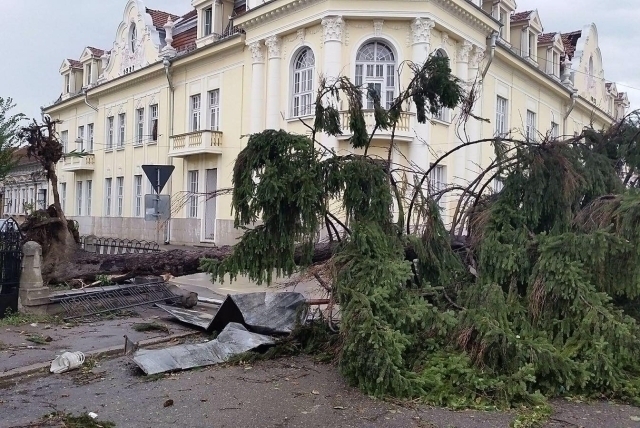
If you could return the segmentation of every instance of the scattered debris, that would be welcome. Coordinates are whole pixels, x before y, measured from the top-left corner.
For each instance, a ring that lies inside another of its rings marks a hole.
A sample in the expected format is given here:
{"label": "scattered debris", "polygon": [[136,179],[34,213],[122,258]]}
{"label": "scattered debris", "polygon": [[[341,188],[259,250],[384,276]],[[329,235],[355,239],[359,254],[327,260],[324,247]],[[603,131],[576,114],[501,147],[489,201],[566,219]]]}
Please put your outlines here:
{"label": "scattered debris", "polygon": [[45,345],[54,340],[49,336],[44,337],[38,334],[34,334],[29,336],[24,340],[37,344],[44,345]]}
{"label": "scattered debris", "polygon": [[51,365],[50,372],[58,374],[66,372],[77,368],[81,366],[85,361],[85,357],[83,353],[79,351],[75,352],[66,352],[61,355],[57,356],[53,361]]}
{"label": "scattered debris", "polygon": [[174,401],[171,399],[169,399],[164,402],[163,407],[169,407],[174,405]]}
{"label": "scattered debris", "polygon": [[168,306],[160,304],[156,304],[157,307],[167,312],[180,321],[187,324],[206,330],[208,330],[215,315],[199,311]]}
{"label": "scattered debris", "polygon": [[154,322],[136,323],[132,324],[132,329],[138,332],[143,332],[158,331],[166,333],[170,333],[169,329],[166,325],[153,321]]}
{"label": "scattered debris", "polygon": [[134,353],[133,360],[147,375],[151,375],[176,370],[183,370],[226,362],[230,357],[264,346],[275,344],[275,340],[267,336],[250,332],[241,324],[230,322],[214,340],[200,344],[189,344],[156,350],[139,350]]}
{"label": "scattered debris", "polygon": [[139,344],[138,342],[134,342],[129,339],[127,335],[124,335],[125,341],[124,355],[130,355],[137,351],[139,348]]}
{"label": "scattered debris", "polygon": [[95,419],[99,416],[97,414],[93,412],[89,412],[88,415],[90,417],[93,419]]}

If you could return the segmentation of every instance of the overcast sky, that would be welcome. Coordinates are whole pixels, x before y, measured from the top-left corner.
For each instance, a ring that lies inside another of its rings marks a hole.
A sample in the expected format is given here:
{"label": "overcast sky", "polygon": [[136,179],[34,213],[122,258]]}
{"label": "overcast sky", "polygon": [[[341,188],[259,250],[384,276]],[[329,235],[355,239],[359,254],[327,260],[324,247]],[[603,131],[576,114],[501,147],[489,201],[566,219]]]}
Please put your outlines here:
{"label": "overcast sky", "polygon": [[[126,0],[0,0],[0,15],[2,19],[2,40],[0,44],[0,97],[12,97],[18,105],[17,109],[31,117],[40,118],[40,106],[50,104],[60,95],[62,83],[58,70],[65,58],[78,58],[86,46],[108,49],[112,46],[116,30],[121,21]],[[563,0],[517,0],[519,10],[538,9],[545,31],[560,31],[565,32],[582,29],[584,25],[595,22],[598,28],[600,46],[602,51],[606,79],[618,83],[618,90],[629,92],[633,108],[640,108],[640,32],[636,24],[640,21],[640,3],[636,0]],[[181,15],[190,10],[190,0],[144,0],[147,7],[163,10]]]}

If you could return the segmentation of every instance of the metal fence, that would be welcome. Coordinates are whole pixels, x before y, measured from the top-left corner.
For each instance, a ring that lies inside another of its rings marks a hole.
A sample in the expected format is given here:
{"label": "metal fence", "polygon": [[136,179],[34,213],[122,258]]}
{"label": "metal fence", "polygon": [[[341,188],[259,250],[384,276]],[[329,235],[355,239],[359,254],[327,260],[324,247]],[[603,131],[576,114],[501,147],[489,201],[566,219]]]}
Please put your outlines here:
{"label": "metal fence", "polygon": [[138,254],[158,252],[161,251],[157,242],[138,240],[134,240],[114,238],[97,237],[92,235],[82,236],[80,244],[82,249],[86,251],[101,254]]}
{"label": "metal fence", "polygon": [[0,225],[0,318],[4,317],[8,309],[12,312],[17,312],[22,259],[23,255],[22,250],[22,236],[17,223],[14,219],[10,218],[3,221]]}

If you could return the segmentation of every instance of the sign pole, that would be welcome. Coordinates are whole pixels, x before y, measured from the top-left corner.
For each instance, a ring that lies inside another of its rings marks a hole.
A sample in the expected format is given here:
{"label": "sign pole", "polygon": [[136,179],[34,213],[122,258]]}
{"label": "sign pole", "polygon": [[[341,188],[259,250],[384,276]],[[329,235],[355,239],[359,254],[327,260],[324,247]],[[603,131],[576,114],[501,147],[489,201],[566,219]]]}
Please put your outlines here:
{"label": "sign pole", "polygon": [[159,209],[160,195],[159,191],[160,187],[160,168],[156,168],[157,173],[157,177],[156,196],[155,213],[156,211],[156,241],[160,246],[160,218]]}

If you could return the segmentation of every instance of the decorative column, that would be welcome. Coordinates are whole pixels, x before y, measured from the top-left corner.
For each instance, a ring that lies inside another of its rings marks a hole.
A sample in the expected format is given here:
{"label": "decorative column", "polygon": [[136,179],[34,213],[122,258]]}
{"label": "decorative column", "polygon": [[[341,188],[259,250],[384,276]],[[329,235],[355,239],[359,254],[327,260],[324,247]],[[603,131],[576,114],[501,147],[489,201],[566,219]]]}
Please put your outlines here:
{"label": "decorative column", "polygon": [[[482,110],[482,86],[481,77],[479,73],[479,65],[484,57],[484,49],[478,46],[475,46],[470,56],[469,65],[469,78],[472,84],[475,82],[475,101],[473,105],[472,112],[473,116],[480,117]],[[480,171],[481,165],[481,158],[482,148],[480,144],[475,144],[468,147],[467,154],[466,177],[467,181],[473,180]],[[482,125],[480,121],[473,118],[469,118],[467,129],[469,137],[472,141],[481,139],[482,135]]]}
{"label": "decorative column", "polygon": [[[416,65],[423,65],[428,58],[430,53],[431,31],[435,26],[435,22],[431,19],[417,18],[411,23],[411,37],[413,49],[412,60]],[[429,168],[430,162],[430,154],[429,150],[430,136],[430,123],[428,120],[422,124],[417,122],[417,118],[413,116],[413,128],[416,135],[410,147],[410,161],[417,165],[425,171]],[[416,113],[415,105],[412,102],[411,107],[412,112]]]}
{"label": "decorative column", "polygon": [[251,106],[250,133],[254,134],[264,130],[265,91],[265,84],[264,80],[265,68],[265,63],[263,45],[262,41],[256,41],[248,45],[252,55],[253,64],[252,69]]}
{"label": "decorative column", "polygon": [[274,35],[266,39],[265,43],[268,52],[267,87],[267,100],[266,129],[280,129],[280,97],[281,91],[280,87],[281,77],[281,41],[279,37]]}
{"label": "decorative column", "polygon": [[[339,77],[342,70],[342,53],[344,22],[341,16],[328,16],[322,20],[324,43],[324,57],[323,72],[329,84],[334,83]],[[338,142],[336,137],[331,136],[324,134],[322,138],[322,142],[326,148],[338,150]],[[337,108],[337,101],[334,99],[329,99],[325,102],[332,104]]]}
{"label": "decorative column", "polygon": [[174,23],[170,16],[163,28],[165,29],[165,35],[166,33],[165,40],[166,44],[163,48],[160,55],[164,58],[171,58],[175,57],[177,53],[175,48],[171,45],[174,39],[173,37]]}
{"label": "decorative column", "polygon": [[[456,74],[464,87],[468,88],[469,78],[469,57],[473,46],[470,42],[465,40],[458,46]],[[453,176],[453,183],[457,185],[464,186],[466,181],[466,160],[468,156],[466,156],[467,148],[464,148],[456,151],[454,155]],[[467,141],[458,141],[457,144],[461,144]]]}

